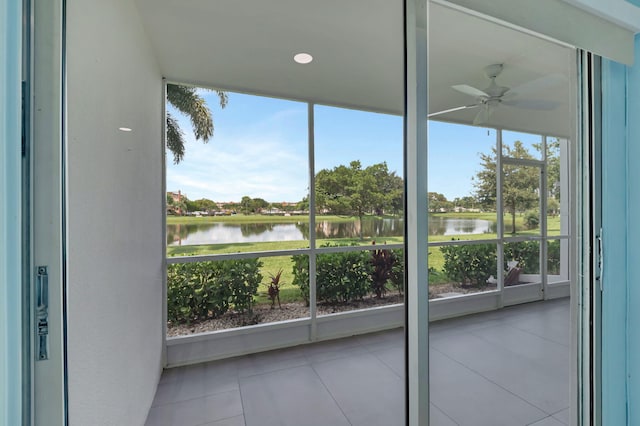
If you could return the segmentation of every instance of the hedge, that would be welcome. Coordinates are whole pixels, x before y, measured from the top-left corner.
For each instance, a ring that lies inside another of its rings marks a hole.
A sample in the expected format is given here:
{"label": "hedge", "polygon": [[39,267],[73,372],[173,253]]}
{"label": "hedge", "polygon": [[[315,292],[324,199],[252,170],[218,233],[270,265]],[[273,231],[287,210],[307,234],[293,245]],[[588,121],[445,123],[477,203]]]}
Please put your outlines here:
{"label": "hedge", "polygon": [[167,277],[167,294],[168,320],[174,323],[188,322],[219,317],[232,308],[241,313],[252,312],[253,298],[257,293],[258,286],[262,280],[262,276],[258,270],[263,264],[257,259],[248,259],[198,262],[174,264],[168,266]]}
{"label": "hedge", "polygon": [[[382,249],[376,250],[353,251],[321,254],[316,257],[316,284],[317,298],[318,302],[337,303],[345,303],[359,300],[372,293],[379,297],[384,297],[390,286],[402,292],[404,288],[404,260],[402,250],[394,250]],[[293,284],[299,287],[304,300],[309,304],[309,263],[307,255],[294,255],[293,260]]]}

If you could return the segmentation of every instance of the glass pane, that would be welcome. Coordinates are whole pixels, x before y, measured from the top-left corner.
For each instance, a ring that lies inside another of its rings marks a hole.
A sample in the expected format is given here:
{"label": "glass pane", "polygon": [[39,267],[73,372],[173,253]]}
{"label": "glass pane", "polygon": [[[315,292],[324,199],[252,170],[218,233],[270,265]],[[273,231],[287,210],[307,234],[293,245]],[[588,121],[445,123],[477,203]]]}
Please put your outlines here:
{"label": "glass pane", "polygon": [[168,104],[168,112],[174,117],[185,134],[186,143],[184,157],[177,163],[167,165],[167,248],[168,255],[213,254],[217,253],[259,251],[308,247],[308,177],[307,106],[302,103],[227,92],[228,100],[225,110],[220,109],[216,92],[200,91],[215,118],[215,133],[211,141],[205,145],[194,139],[190,121]]}
{"label": "glass pane", "polygon": [[504,286],[510,286],[528,283],[540,283],[540,241],[524,241],[520,242],[504,243]]}
{"label": "glass pane", "polygon": [[503,156],[512,158],[542,160],[542,137],[538,135],[508,131],[502,131],[502,152]]}
{"label": "glass pane", "polygon": [[502,189],[504,236],[528,235],[540,235],[540,174],[541,170],[539,167],[522,165],[504,164],[503,167],[503,191]]}
{"label": "glass pane", "polygon": [[569,240],[552,240],[548,241],[547,252],[547,266],[548,280],[550,283],[568,280],[568,258]]}
{"label": "glass pane", "polygon": [[364,250],[327,253],[316,255],[316,276],[317,302],[318,315],[324,315],[339,312],[369,308],[384,305],[403,303],[404,277],[404,260],[402,250],[380,249],[376,250]]}
{"label": "glass pane", "polygon": [[547,248],[547,271],[548,275],[560,275],[561,261],[561,240],[549,240]]}
{"label": "glass pane", "polygon": [[317,247],[328,243],[369,245],[373,242],[384,243],[402,243],[404,230],[403,219],[403,130],[402,117],[326,106],[315,106],[315,146]]}
{"label": "glass pane", "polygon": [[303,295],[304,285],[299,285],[300,280],[299,265],[308,265],[308,256],[301,255],[184,263],[168,265],[167,278],[167,288],[168,336],[177,336],[308,317],[308,306]]}
{"label": "glass pane", "polygon": [[450,245],[439,247],[430,247],[428,260],[429,270],[429,299],[450,297],[479,292],[496,290],[497,286],[497,263],[496,244],[473,244],[469,245]]}
{"label": "glass pane", "polygon": [[567,143],[565,139],[547,138],[547,231],[548,235],[568,235],[568,230],[566,221],[568,204],[561,201],[562,190],[567,183],[565,178],[567,170],[566,159],[566,147]]}
{"label": "glass pane", "polygon": [[495,130],[434,121],[429,121],[429,173],[428,177],[429,219],[429,242],[449,241],[453,238],[465,240],[496,238],[496,135]]}

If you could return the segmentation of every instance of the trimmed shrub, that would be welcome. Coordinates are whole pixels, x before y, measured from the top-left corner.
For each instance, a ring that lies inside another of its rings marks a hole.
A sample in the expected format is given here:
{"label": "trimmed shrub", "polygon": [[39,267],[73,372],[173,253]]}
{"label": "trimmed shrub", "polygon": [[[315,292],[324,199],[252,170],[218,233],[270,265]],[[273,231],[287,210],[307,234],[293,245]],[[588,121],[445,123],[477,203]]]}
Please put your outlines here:
{"label": "trimmed shrub", "polygon": [[539,213],[538,211],[532,211],[534,210],[530,211],[527,211],[525,214],[524,221],[526,229],[535,229],[539,227],[540,220]]}
{"label": "trimmed shrub", "polygon": [[561,248],[560,240],[553,240],[548,242],[547,256],[548,260],[548,274],[553,275],[560,275],[560,246]]}
{"label": "trimmed shrub", "polygon": [[402,249],[394,249],[396,250],[391,250],[394,256],[395,260],[391,269],[389,276],[389,284],[397,290],[401,294],[403,293],[404,289],[405,274],[404,267],[404,253]]}
{"label": "trimmed shrub", "polygon": [[506,243],[504,250],[504,269],[507,270],[507,262],[514,260],[518,261],[518,267],[521,268],[523,273],[528,274],[540,274],[539,261],[539,241],[521,241],[523,242]]}
{"label": "trimmed shrub", "polygon": [[323,254],[316,257],[316,267],[317,275],[316,280],[318,300],[330,303],[346,303],[355,300],[362,299],[369,291],[372,286],[370,255],[369,251],[354,251],[350,252],[334,253]]}
{"label": "trimmed shrub", "polygon": [[168,266],[167,277],[167,298],[168,320],[174,323],[182,323],[219,317],[232,307],[242,313],[251,311],[254,297],[257,293],[257,289],[262,279],[259,269],[262,264],[258,259],[243,259],[239,260],[212,261],[174,264]]}
{"label": "trimmed shrub", "polygon": [[301,294],[305,301],[307,306],[309,306],[309,255],[292,255],[293,268],[292,272],[293,276],[292,284],[299,287],[301,291]]}
{"label": "trimmed shrub", "polygon": [[[372,286],[371,268],[371,254],[367,251],[352,251],[348,252],[320,254],[316,258],[316,288],[318,301],[332,303],[345,303],[363,298],[368,293]],[[307,303],[309,303],[309,274],[308,255],[297,255],[292,257],[294,262],[293,271],[293,284],[300,287],[302,295]]]}
{"label": "trimmed shrub", "polygon": [[445,246],[440,248],[444,257],[443,272],[452,280],[464,284],[469,284],[483,287],[487,285],[486,280],[492,275],[497,276],[496,244],[475,244],[473,245]]}

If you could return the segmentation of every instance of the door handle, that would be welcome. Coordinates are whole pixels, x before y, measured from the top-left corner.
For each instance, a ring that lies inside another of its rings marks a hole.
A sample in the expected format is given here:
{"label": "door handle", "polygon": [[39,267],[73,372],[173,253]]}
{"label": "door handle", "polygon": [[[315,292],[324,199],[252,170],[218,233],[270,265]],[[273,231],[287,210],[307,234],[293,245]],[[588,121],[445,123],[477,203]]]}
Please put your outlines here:
{"label": "door handle", "polygon": [[48,360],[48,309],[49,305],[48,278],[48,270],[47,266],[37,266],[36,285],[36,311],[37,361]]}

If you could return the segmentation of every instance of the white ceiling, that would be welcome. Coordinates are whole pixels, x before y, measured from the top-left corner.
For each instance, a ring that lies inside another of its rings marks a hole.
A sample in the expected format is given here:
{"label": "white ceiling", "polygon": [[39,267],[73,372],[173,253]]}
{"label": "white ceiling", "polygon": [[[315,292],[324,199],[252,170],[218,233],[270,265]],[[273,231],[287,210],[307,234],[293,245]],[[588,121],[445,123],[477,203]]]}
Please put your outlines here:
{"label": "white ceiling", "polygon": [[[404,103],[403,0],[135,0],[162,72],[168,80],[238,91],[397,114],[402,113]],[[431,4],[429,38],[429,111],[433,112],[471,103],[475,100],[450,88],[455,84],[467,84],[483,89],[489,84],[482,69],[492,63],[504,63],[504,70],[497,80],[499,85],[511,87],[551,74],[562,74],[567,81],[529,98],[559,102],[560,106],[552,111],[532,111],[500,106],[491,117],[488,126],[563,136],[570,136],[574,125],[571,105],[575,103],[570,84],[575,79],[573,50],[438,4]],[[442,115],[438,119],[471,124],[475,115],[474,109]],[[306,51],[314,56],[312,64],[300,65],[293,62],[293,54]]]}
{"label": "white ceiling", "polygon": [[630,2],[626,0],[609,0],[605,1],[599,0],[563,0],[567,2],[611,21],[619,24],[636,32],[640,32],[640,7],[634,5]]}

